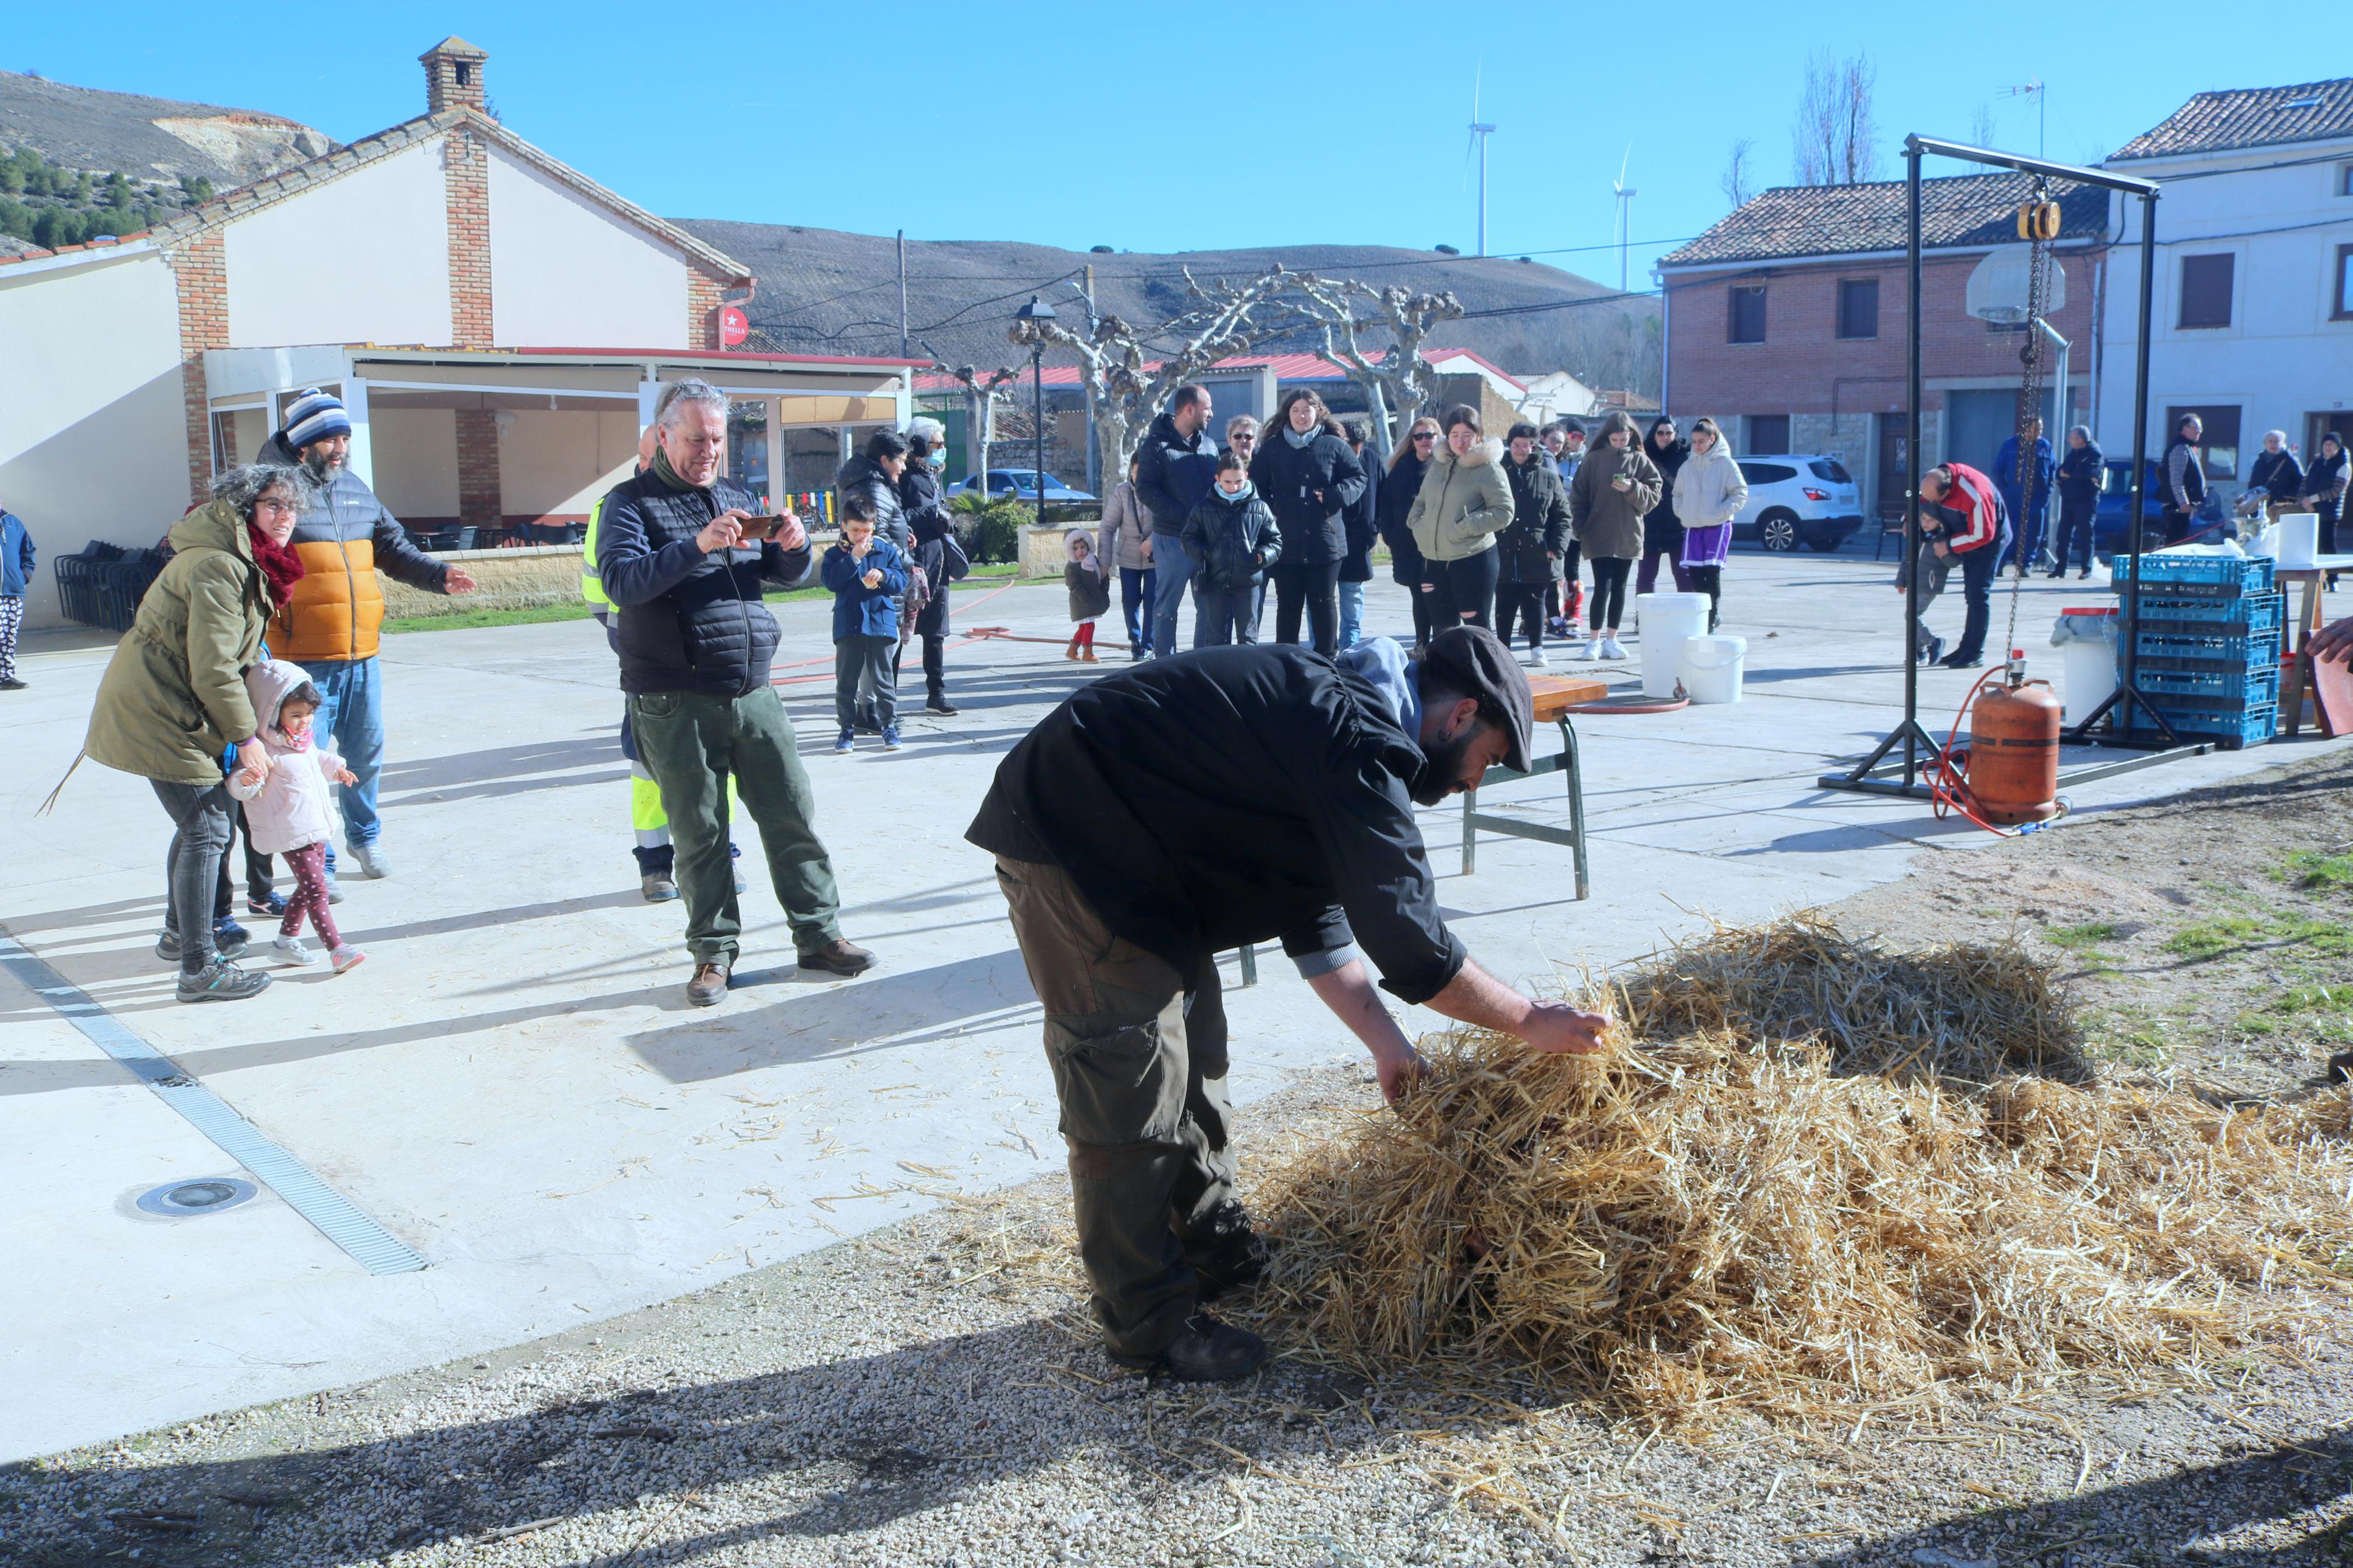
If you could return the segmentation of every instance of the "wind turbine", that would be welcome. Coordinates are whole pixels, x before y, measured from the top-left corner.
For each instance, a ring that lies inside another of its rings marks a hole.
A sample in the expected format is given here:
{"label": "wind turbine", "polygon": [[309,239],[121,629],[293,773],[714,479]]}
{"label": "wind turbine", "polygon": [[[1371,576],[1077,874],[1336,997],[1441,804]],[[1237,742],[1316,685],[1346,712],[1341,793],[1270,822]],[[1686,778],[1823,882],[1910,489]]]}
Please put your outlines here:
{"label": "wind turbine", "polygon": [[1620,174],[1612,184],[1616,201],[1621,260],[1620,293],[1629,291],[1629,277],[1628,249],[1630,239],[1630,203],[1637,194],[1635,189],[1627,186],[1624,182],[1630,157],[1630,141],[1621,160]]}
{"label": "wind turbine", "polygon": [[1474,76],[1473,115],[1469,129],[1471,140],[1465,154],[1474,148],[1478,155],[1479,183],[1477,228],[1477,255],[1482,258],[1487,257],[1487,137],[1496,130],[1495,124],[1482,121],[1479,117],[1481,83],[1483,68],[1482,62]]}

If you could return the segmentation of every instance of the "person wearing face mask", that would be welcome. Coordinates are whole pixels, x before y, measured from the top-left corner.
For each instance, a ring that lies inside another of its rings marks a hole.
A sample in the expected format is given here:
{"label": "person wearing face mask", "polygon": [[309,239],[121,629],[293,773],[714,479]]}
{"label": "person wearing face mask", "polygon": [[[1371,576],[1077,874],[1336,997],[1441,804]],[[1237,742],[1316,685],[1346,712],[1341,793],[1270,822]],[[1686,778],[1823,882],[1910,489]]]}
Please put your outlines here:
{"label": "person wearing face mask", "polygon": [[1645,439],[1644,451],[1660,473],[1660,498],[1645,517],[1641,557],[1633,590],[1638,594],[1651,594],[1656,587],[1659,560],[1662,557],[1668,562],[1677,593],[1694,592],[1689,574],[1682,560],[1685,527],[1677,510],[1674,496],[1675,479],[1691,453],[1691,443],[1681,437],[1672,419],[1663,415],[1654,422]]}
{"label": "person wearing face mask", "polygon": [[[914,542],[899,485],[909,468],[910,442],[905,436],[886,427],[873,431],[861,451],[839,467],[835,488],[843,517],[852,500],[860,501],[873,522],[874,538],[891,546],[903,563],[916,560]],[[904,640],[913,628],[906,617],[913,574],[904,574],[905,584],[890,597],[896,636],[899,639],[879,668],[871,666],[860,687],[856,709],[856,731],[879,735],[883,731],[877,684],[886,679],[894,694]]]}
{"label": "person wearing face mask", "polygon": [[1444,922],[1414,810],[1476,785],[1492,764],[1527,768],[1534,708],[1525,677],[1496,637],[1480,626],[1441,629],[1419,662],[1382,637],[1330,659],[1296,646],[1211,648],[1092,680],[1039,723],[1006,757],[965,837],[993,856],[1024,963],[1045,1014],[1044,1037],[1068,1147],[1080,1253],[1108,1354],[1118,1363],[1206,1383],[1243,1377],[1264,1360],[1264,1342],[1199,1310],[1204,1301],[1249,1288],[1263,1268],[1263,1252],[1239,1197],[1226,1087],[1229,1051],[1215,955],[1245,943],[1281,942],[1317,995],[1372,1054],[1385,1096],[1396,1100],[1423,1066],[1373,985],[1452,1019],[1516,1036],[1539,1051],[1592,1051],[1608,1018],[1523,994],[1481,969]]}
{"label": "person wearing face mask", "polygon": [[[2316,513],[2319,553],[2327,554],[2338,553],[2338,530],[2348,485],[2348,469],[2353,468],[2353,457],[2349,457],[2341,433],[2331,429],[2321,436],[2314,458],[2303,477],[2302,498]],[[2337,586],[2337,576],[2331,574],[2325,586],[2332,592]]]}
{"label": "person wearing face mask", "polygon": [[1367,480],[1338,423],[1312,389],[1296,388],[1287,394],[1260,436],[1256,455],[1249,460],[1250,480],[1273,511],[1283,535],[1282,559],[1270,573],[1277,598],[1276,642],[1297,643],[1303,610],[1314,650],[1328,655],[1338,647],[1338,574],[1347,553],[1346,518],[1364,491]]}
{"label": "person wearing face mask", "polygon": [[1546,620],[1542,606],[1546,592],[1557,584],[1568,527],[1567,497],[1549,458],[1537,444],[1535,428],[1524,421],[1509,430],[1504,469],[1513,495],[1514,520],[1498,537],[1499,571],[1497,633],[1508,648],[1517,622],[1525,624],[1531,668],[1544,668],[1548,662],[1543,649]]}

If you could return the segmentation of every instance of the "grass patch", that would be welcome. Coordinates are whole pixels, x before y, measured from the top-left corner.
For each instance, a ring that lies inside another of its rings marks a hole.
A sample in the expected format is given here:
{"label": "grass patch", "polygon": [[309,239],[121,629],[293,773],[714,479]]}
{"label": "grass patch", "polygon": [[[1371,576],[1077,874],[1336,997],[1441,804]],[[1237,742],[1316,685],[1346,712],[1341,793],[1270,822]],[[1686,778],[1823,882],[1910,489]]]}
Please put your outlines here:
{"label": "grass patch", "polygon": [[2108,922],[2090,922],[2082,924],[2047,927],[2041,933],[2045,941],[2063,949],[2091,954],[2099,943],[2117,939],[2123,933],[2120,925]]}
{"label": "grass patch", "polygon": [[2210,959],[2246,944],[2266,932],[2265,921],[2245,917],[2221,916],[2196,922],[2177,932],[2167,943],[2167,951],[2194,959]]}
{"label": "grass patch", "polygon": [[2291,851],[2275,870],[2275,875],[2299,889],[2319,891],[2353,891],[2353,854],[2326,854],[2321,851]]}
{"label": "grass patch", "polygon": [[390,618],[384,623],[382,629],[385,634],[455,630],[587,619],[592,613],[586,601],[573,601],[525,608],[495,610],[472,610],[440,616]]}

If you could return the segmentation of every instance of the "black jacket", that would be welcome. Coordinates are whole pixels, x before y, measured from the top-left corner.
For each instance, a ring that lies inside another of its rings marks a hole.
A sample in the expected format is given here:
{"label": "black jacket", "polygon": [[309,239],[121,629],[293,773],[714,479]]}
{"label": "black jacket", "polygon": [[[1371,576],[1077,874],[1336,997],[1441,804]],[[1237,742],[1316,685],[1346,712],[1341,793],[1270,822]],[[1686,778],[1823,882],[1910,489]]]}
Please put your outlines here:
{"label": "black jacket", "polygon": [[1353,939],[1394,994],[1410,1004],[1428,1000],[1454,978],[1468,954],[1440,920],[1434,877],[1414,819],[1410,793],[1427,764],[1416,742],[1395,723],[1387,702],[1363,676],[1303,647],[1261,645],[1201,649],[1097,678],[1043,720],[1005,758],[966,838],[1010,860],[1060,865],[1076,882],[1112,931],[1188,973],[1201,954],[1279,939],[1291,953],[1327,951]]}
{"label": "black jacket", "polygon": [[1507,457],[1502,465],[1512,491],[1515,521],[1497,536],[1499,581],[1507,584],[1537,584],[1560,580],[1570,520],[1566,489],[1548,457],[1539,449],[1525,466]]}
{"label": "black jacket", "polygon": [[1181,538],[1182,546],[1197,563],[1196,590],[1234,594],[1247,590],[1282,555],[1284,542],[1277,519],[1254,489],[1240,498],[1229,498],[1214,484],[1186,523]]}
{"label": "black jacket", "polygon": [[763,582],[790,589],[809,582],[814,560],[808,545],[788,552],[771,542],[706,555],[694,540],[704,525],[730,507],[758,514],[757,498],[734,481],[722,478],[707,489],[676,489],[650,470],[617,484],[605,498],[597,531],[597,572],[605,592],[619,609],[615,642],[620,659],[622,689],[632,694],[693,693],[734,698],[765,688],[779,631],[763,599]]}
{"label": "black jacket", "polygon": [[1392,552],[1392,580],[1419,593],[1424,561],[1406,522],[1420,486],[1426,462],[1409,450],[1379,477],[1377,520],[1379,536]]}
{"label": "black jacket", "polygon": [[1328,419],[1305,447],[1293,447],[1285,431],[1279,428],[1263,437],[1250,467],[1251,481],[1272,510],[1282,531],[1285,557],[1296,564],[1318,564],[1344,560],[1348,551],[1345,516],[1363,493],[1366,483],[1362,466],[1332,419]]}
{"label": "black jacket", "polygon": [[2063,502],[2079,507],[2094,506],[2104,482],[2104,454],[2095,442],[2088,440],[2081,449],[2069,445],[2063,451],[2056,471],[2055,485]]}
{"label": "black jacket", "polygon": [[1644,517],[1644,551],[1646,555],[1661,551],[1680,551],[1683,541],[1683,524],[1673,507],[1672,496],[1676,475],[1691,455],[1688,438],[1679,436],[1662,449],[1645,437],[1641,448],[1658,468],[1662,479],[1661,499]]}
{"label": "black jacket", "polygon": [[899,482],[898,490],[903,515],[913,542],[913,562],[923,569],[931,597],[918,615],[914,632],[926,637],[944,636],[949,631],[945,542],[953,527],[943,503],[937,472],[927,464],[911,459]]}
{"label": "black jacket", "polygon": [[2274,500],[2292,501],[2300,494],[2304,477],[2303,468],[2293,453],[2284,450],[2276,454],[2260,450],[2252,461],[2246,488],[2249,491],[2263,489]]}
{"label": "black jacket", "polygon": [[1206,426],[1188,438],[1176,432],[1172,415],[1165,413],[1155,418],[1137,451],[1136,492],[1151,517],[1153,537],[1179,535],[1204,495],[1212,489],[1219,450]]}
{"label": "black jacket", "polygon": [[1342,582],[1364,583],[1372,580],[1371,552],[1379,540],[1378,515],[1382,477],[1370,445],[1355,454],[1366,479],[1363,490],[1344,516],[1347,547],[1337,579]]}
{"label": "black jacket", "polygon": [[[893,545],[905,562],[916,562],[918,557],[898,487],[873,459],[861,452],[852,457],[839,468],[835,485],[839,504],[845,504],[854,496],[864,498],[876,522],[876,536]],[[892,597],[894,612],[904,613],[905,595],[904,589]]]}

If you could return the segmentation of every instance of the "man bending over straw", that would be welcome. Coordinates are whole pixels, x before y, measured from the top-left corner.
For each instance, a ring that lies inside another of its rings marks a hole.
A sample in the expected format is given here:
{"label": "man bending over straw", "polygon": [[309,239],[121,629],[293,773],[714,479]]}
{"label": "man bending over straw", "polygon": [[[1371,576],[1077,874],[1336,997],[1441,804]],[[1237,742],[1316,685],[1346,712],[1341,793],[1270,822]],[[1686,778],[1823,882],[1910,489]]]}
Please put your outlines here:
{"label": "man bending over straw", "polygon": [[1592,1051],[1607,1018],[1519,994],[1480,969],[1443,923],[1413,810],[1476,785],[1492,764],[1527,768],[1533,704],[1525,675],[1492,632],[1467,625],[1436,636],[1419,667],[1389,638],[1373,639],[1334,658],[1284,644],[1198,650],[1094,680],[1041,721],[1004,760],[967,838],[993,853],[1026,967],[1045,1010],[1045,1038],[1070,1153],[1080,1251],[1113,1360],[1193,1382],[1243,1377],[1264,1359],[1264,1342],[1197,1310],[1201,1303],[1257,1279],[1264,1256],[1235,1193],[1236,1160],[1228,1146],[1227,1034],[1215,954],[1237,945],[1281,941],[1312,988],[1374,1055],[1385,1095],[1394,1100],[1421,1068],[1419,1058],[1372,988],[1367,956],[1390,993],[1465,1023],[1518,1036],[1541,1051]]}

